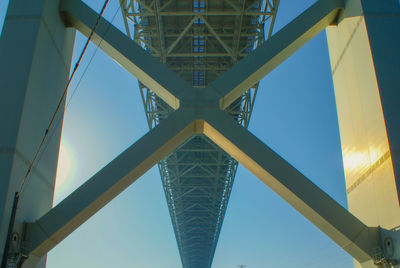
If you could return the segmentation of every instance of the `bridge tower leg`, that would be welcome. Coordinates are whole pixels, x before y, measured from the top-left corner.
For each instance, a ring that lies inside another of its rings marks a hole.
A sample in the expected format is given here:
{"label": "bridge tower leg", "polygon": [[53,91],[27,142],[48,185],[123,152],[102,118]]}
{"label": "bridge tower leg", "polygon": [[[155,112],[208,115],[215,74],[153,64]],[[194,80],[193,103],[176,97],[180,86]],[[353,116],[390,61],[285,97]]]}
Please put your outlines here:
{"label": "bridge tower leg", "polygon": [[[393,229],[400,225],[400,209],[399,205],[400,189],[400,5],[398,0],[346,0],[345,8],[338,20],[338,25],[328,27],[327,34],[336,99],[346,181],[346,187],[349,210],[362,221],[369,226],[379,226],[392,231],[388,236],[392,238],[394,246],[393,258],[400,258],[400,232]],[[386,250],[390,251],[390,245],[386,245]],[[355,266],[360,267],[357,262]]]}
{"label": "bridge tower leg", "polygon": [[[74,30],[66,29],[59,13],[59,1],[49,0],[10,0],[7,14],[0,41],[0,213],[0,259],[5,258],[3,254],[13,205],[14,193],[19,191],[23,180],[45,133],[48,125],[62,95],[68,80],[75,34]],[[22,190],[16,215],[14,230],[15,234],[10,249],[17,250],[23,233],[23,222],[32,221],[46,213],[52,206],[61,131],[64,108],[63,104],[55,120],[53,127],[49,131],[48,137],[38,157]],[[45,267],[45,258],[41,259],[37,267]]]}

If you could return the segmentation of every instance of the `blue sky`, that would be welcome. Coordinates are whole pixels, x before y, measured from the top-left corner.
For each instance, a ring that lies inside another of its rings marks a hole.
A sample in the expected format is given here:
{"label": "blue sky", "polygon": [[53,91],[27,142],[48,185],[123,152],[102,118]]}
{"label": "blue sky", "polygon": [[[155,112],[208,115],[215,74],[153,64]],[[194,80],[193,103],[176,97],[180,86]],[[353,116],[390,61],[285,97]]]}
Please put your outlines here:
{"label": "blue sky", "polygon": [[[250,125],[250,130],[341,204],[346,205],[343,170],[333,89],[325,32],[317,36],[262,80]],[[61,200],[140,137],[148,130],[137,84],[137,80],[102,52],[91,45],[69,90],[68,101],[63,128],[61,152],[55,203]],[[306,268],[352,267],[352,259],[321,232],[244,168],[240,166],[236,178],[214,259],[213,268],[232,268],[244,263],[248,268],[287,267]],[[158,170],[154,167],[50,252],[48,258],[48,268],[85,267],[98,267],[181,268],[179,255]],[[316,1],[301,0],[293,1],[281,0],[275,29],[278,30]],[[82,48],[86,38],[77,32],[73,64]],[[111,20],[118,8],[117,0],[111,0],[105,14],[106,19]],[[2,24],[7,4],[7,0],[0,2],[0,19]],[[87,0],[88,4],[98,11],[104,1]],[[122,29],[121,14],[117,14],[112,23]],[[83,77],[84,71],[94,53],[94,57]]]}

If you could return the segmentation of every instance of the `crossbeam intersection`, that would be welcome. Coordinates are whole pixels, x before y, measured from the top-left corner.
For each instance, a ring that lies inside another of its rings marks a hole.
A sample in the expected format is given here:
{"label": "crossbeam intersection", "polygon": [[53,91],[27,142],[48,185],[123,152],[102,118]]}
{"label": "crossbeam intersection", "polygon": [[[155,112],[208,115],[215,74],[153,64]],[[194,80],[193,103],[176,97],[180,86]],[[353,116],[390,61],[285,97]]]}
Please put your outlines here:
{"label": "crossbeam intersection", "polygon": [[[342,0],[319,0],[287,26],[275,34],[259,48],[222,75],[208,87],[200,89],[189,86],[185,81],[142,49],[103,18],[96,30],[93,42],[150,88],[161,98],[172,107],[175,111],[106,166],[64,200],[42,217],[33,223],[28,224],[28,239],[31,245],[30,254],[40,257],[44,255],[117,195],[129,186],[145,172],[193,135],[205,135],[252,172],[258,178],[273,190],[358,261],[362,263],[372,260],[375,254],[382,252],[378,227],[368,227],[335,201],[244,127],[231,119],[224,110],[239,96],[292,54],[300,47],[330,24],[334,23],[337,16],[344,6]],[[98,15],[80,0],[63,0],[60,8],[68,26],[74,27],[87,36]]]}

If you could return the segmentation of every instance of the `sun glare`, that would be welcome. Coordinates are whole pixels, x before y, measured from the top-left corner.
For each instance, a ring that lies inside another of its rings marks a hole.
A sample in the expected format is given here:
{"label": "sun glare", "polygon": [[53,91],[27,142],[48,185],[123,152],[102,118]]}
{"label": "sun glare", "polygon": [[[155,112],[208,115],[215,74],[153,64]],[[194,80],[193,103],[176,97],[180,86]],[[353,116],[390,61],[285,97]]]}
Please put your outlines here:
{"label": "sun glare", "polygon": [[56,181],[56,188],[55,186],[56,195],[65,191],[70,183],[74,173],[75,167],[74,158],[69,144],[66,140],[62,140],[59,153],[59,157],[57,170]]}
{"label": "sun glare", "polygon": [[372,165],[381,157],[382,157],[383,153],[380,149],[369,148],[369,151],[361,152],[346,152],[343,157],[344,169],[347,171],[351,171],[370,168],[369,167]]}

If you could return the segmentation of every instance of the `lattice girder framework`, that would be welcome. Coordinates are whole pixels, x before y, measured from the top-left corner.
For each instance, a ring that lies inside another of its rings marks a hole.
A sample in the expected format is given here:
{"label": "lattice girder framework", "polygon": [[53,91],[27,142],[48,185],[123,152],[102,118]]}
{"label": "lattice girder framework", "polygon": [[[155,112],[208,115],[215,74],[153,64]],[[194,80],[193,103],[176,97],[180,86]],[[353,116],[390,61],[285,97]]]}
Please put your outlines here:
{"label": "lattice girder framework", "polygon": [[[145,172],[193,136],[204,135],[243,165],[357,260],[361,263],[368,262],[378,254],[383,254],[378,228],[366,226],[261,141],[231,118],[223,109],[231,104],[231,96],[241,94],[246,91],[244,84],[255,83],[302,45],[334,21],[338,13],[344,7],[341,0],[320,0],[261,46],[201,91],[191,87],[178,77],[147,77],[155,86],[155,90],[167,91],[163,97],[167,99],[171,96],[179,101],[177,109],[140,139],[55,207],[35,222],[28,225],[27,236],[30,246],[30,255],[39,257],[44,255],[117,195],[129,186]],[[87,34],[86,28],[93,26],[97,18],[96,14],[79,0],[63,1],[62,9],[70,25]],[[119,56],[112,52],[116,49],[124,51],[123,47],[111,37],[118,36],[118,30],[106,21],[101,20],[95,36],[105,38],[101,47],[117,61],[122,60]],[[126,55],[122,59],[133,60],[128,64],[124,62],[123,66],[137,66],[128,70],[135,75],[144,73],[135,62],[135,57],[131,58]],[[184,90],[177,91],[177,87],[157,87],[161,84],[170,84],[183,85]],[[155,61],[155,68],[168,72],[167,68]],[[231,77],[228,75],[238,73],[242,66],[247,66],[240,75]],[[150,61],[152,56],[139,54]],[[131,42],[128,47],[133,48],[137,45]],[[251,61],[251,57],[256,57],[256,61]],[[105,35],[103,29],[109,29]]]}
{"label": "lattice girder framework", "polygon": [[[168,1],[150,1],[121,1],[121,8],[128,35],[147,51],[164,63],[192,86],[200,90],[263,42],[265,38],[264,29],[271,33],[277,11],[278,1],[229,1],[225,0],[207,1],[200,0],[188,1]],[[184,267],[210,267],[218,239],[233,183],[238,163],[212,142],[204,136],[196,136],[187,141],[184,145],[158,164],[182,261]],[[174,110],[140,81],[139,85],[149,127],[153,128],[168,116]],[[248,126],[258,86],[258,82],[225,109],[240,125]],[[129,22],[134,22],[134,37],[130,36]]]}
{"label": "lattice girder framework", "polygon": [[179,247],[185,267],[191,267],[196,265],[200,267],[206,267],[210,265],[222,224],[222,220],[228,203],[230,191],[237,166],[237,162],[230,157],[210,140],[203,135],[191,137],[185,144],[176,150],[159,164],[162,179]]}

